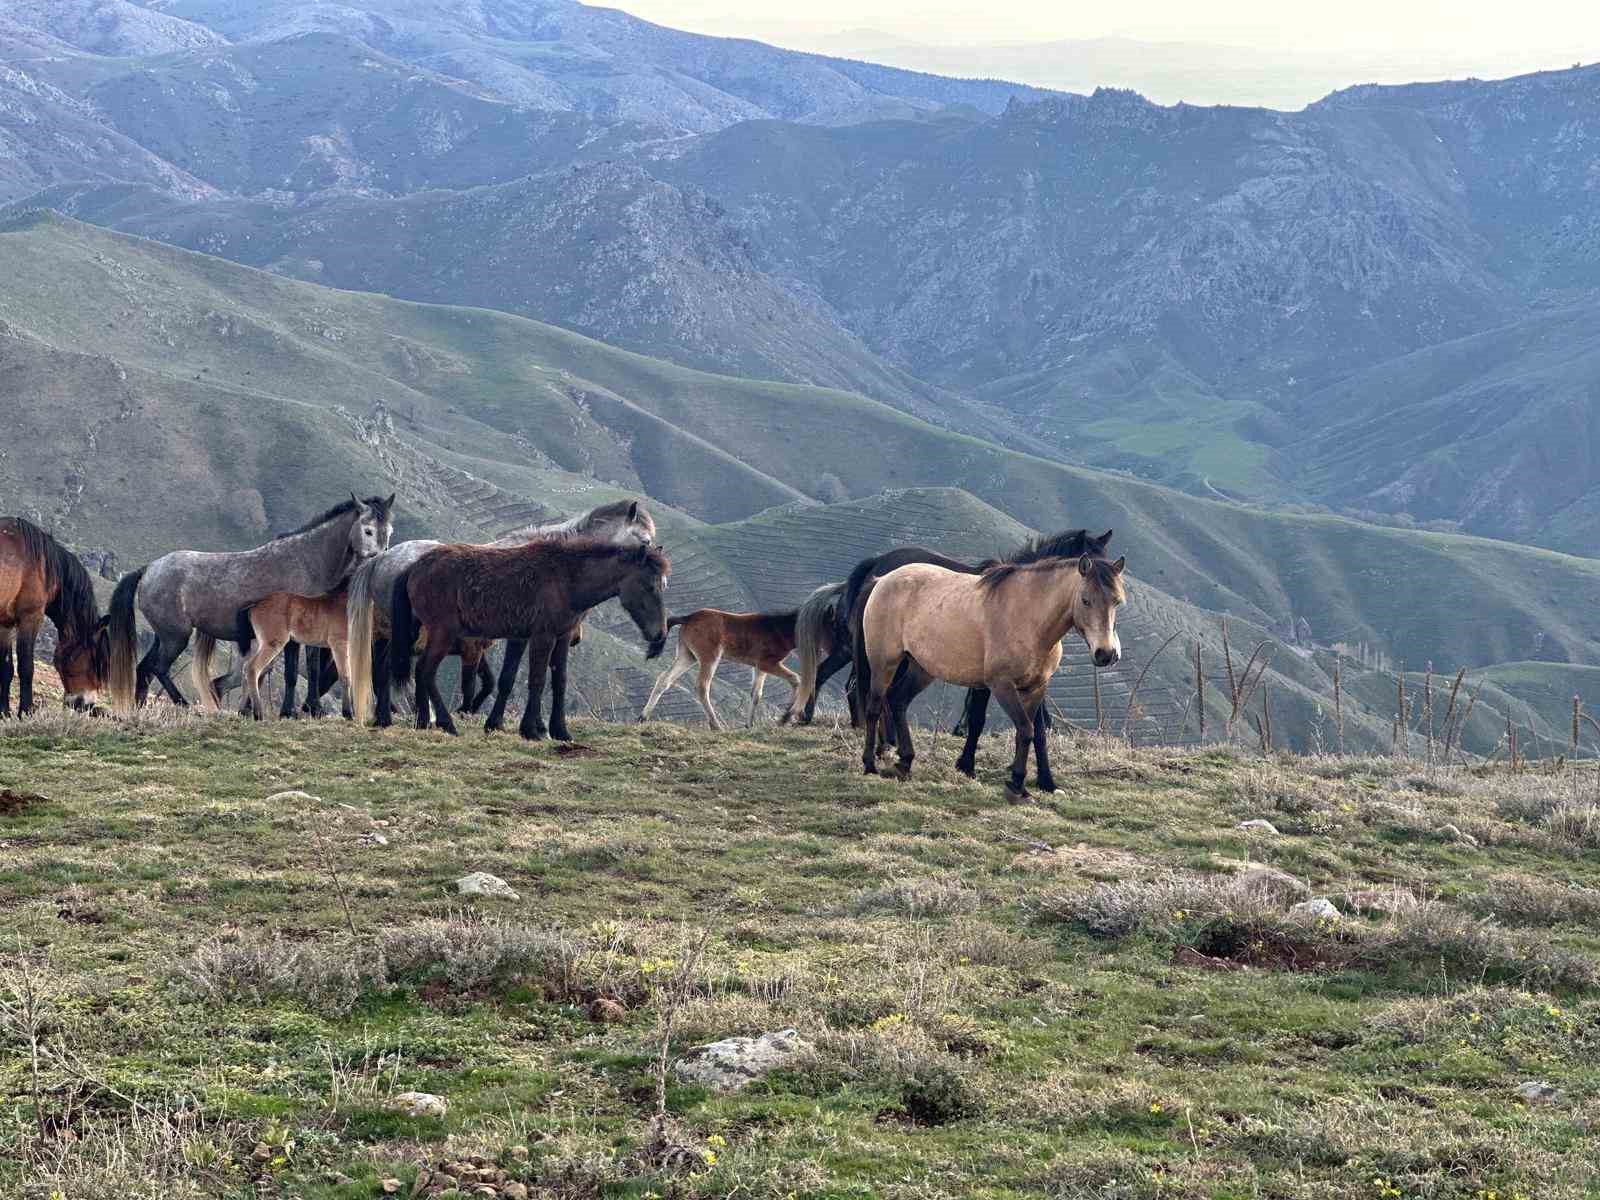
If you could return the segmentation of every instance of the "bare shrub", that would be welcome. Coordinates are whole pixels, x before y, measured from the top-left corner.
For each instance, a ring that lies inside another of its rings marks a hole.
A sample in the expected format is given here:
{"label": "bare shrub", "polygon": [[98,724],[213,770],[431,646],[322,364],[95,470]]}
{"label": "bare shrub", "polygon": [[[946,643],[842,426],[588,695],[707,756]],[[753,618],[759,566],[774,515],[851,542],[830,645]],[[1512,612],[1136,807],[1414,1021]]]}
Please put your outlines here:
{"label": "bare shrub", "polygon": [[446,918],[426,920],[382,931],[378,942],[388,984],[417,984],[438,980],[454,991],[473,992],[532,976],[553,983],[561,994],[571,993],[584,946],[564,931],[454,915]]}
{"label": "bare shrub", "polygon": [[295,944],[278,938],[218,937],[205,942],[173,967],[178,982],[199,998],[213,1003],[234,1002],[261,1004],[277,1000],[291,1000],[315,1012],[333,1017],[347,1014],[366,991],[384,982],[383,963],[370,952],[348,947],[334,949],[313,943]]}
{"label": "bare shrub", "polygon": [[23,1165],[21,1176],[24,1196],[59,1196],[79,1200],[197,1200],[232,1193],[245,1185],[246,1141],[243,1128],[227,1123],[209,1122],[193,1109],[167,1106],[139,1107],[111,1118],[86,1122],[73,1139],[52,1139]]}
{"label": "bare shrub", "polygon": [[1500,875],[1491,880],[1483,892],[1466,898],[1462,903],[1472,911],[1512,924],[1549,925],[1564,923],[1600,923],[1600,890],[1570,884],[1554,883],[1529,875]]}
{"label": "bare shrub", "polygon": [[855,902],[854,909],[857,913],[878,912],[900,913],[911,917],[944,916],[973,913],[978,909],[981,897],[977,890],[958,879],[947,877],[926,877],[894,881],[862,894]]}
{"label": "bare shrub", "polygon": [[1094,937],[1121,938],[1141,930],[1172,933],[1216,917],[1253,921],[1278,920],[1283,911],[1240,876],[1170,876],[1150,881],[1128,881],[1098,884],[1088,891],[1048,893],[1036,899],[1036,910],[1046,919],[1083,925]]}
{"label": "bare shrub", "polygon": [[1543,824],[1554,838],[1584,850],[1600,850],[1600,805],[1593,803],[1582,803],[1568,802],[1556,806],[1544,815]]}

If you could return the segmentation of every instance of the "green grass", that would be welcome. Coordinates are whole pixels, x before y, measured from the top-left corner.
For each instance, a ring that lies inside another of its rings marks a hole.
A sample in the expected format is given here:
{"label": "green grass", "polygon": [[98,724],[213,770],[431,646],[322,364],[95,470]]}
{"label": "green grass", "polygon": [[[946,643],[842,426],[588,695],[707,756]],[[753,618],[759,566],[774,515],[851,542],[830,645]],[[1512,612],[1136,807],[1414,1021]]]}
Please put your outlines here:
{"label": "green grass", "polygon": [[[36,1142],[29,1070],[14,1016],[0,1029],[0,1194],[366,1197],[382,1179],[478,1154],[548,1196],[966,1197],[1595,1196],[1591,1142],[1600,1086],[1600,996],[1595,993],[1600,866],[1546,814],[1591,796],[1589,773],[1429,770],[1409,759],[1264,759],[1230,751],[1133,751],[1112,742],[1057,746],[1061,792],[1018,807],[1001,801],[1002,744],[986,742],[977,784],[952,773],[953,743],[924,736],[913,783],[861,777],[856,739],[821,728],[714,736],[679,726],[574,724],[585,753],[500,738],[351,730],[337,722],[270,726],[155,715],[135,727],[56,716],[0,730],[0,786],[33,797],[0,808],[4,1001],[26,960],[47,995],[41,1110],[78,1140]],[[671,1085],[664,1141],[651,1149],[652,1069],[663,1011],[682,983],[670,1048],[795,1026],[814,1051],[738,1094]],[[1248,860],[1289,871],[1319,896],[1400,890],[1425,902],[1417,913],[1306,925],[1221,883]],[[450,881],[472,869],[498,873],[522,894],[517,903],[453,899]],[[445,1118],[415,1121],[388,1112],[389,1096],[410,1089],[447,1096]],[[1560,1089],[1553,1104],[1526,1105],[1513,1090],[1529,1078]],[[1191,949],[1255,966],[1196,970],[1174,956]],[[585,1007],[598,994],[623,1003],[621,1021],[596,1024]],[[1235,828],[1262,815],[1281,831],[1268,839]],[[108,1173],[115,1146],[138,1150],[122,1174]],[[702,930],[710,943],[689,973],[685,952]],[[1475,846],[1439,836],[1446,822],[1474,836]],[[290,788],[316,798],[268,802]]]}

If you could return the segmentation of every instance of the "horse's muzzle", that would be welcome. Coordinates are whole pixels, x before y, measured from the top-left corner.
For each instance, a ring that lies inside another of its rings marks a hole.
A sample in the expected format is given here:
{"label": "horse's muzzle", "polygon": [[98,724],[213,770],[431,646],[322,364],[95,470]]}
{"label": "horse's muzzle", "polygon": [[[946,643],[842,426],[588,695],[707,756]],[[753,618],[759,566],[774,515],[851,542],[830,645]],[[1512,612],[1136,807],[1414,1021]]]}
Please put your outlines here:
{"label": "horse's muzzle", "polygon": [[1120,652],[1114,649],[1102,648],[1094,652],[1093,658],[1097,667],[1105,668],[1113,665],[1120,660]]}
{"label": "horse's muzzle", "polygon": [[646,659],[653,659],[658,657],[663,653],[667,640],[666,636],[653,639],[649,642],[646,655]]}

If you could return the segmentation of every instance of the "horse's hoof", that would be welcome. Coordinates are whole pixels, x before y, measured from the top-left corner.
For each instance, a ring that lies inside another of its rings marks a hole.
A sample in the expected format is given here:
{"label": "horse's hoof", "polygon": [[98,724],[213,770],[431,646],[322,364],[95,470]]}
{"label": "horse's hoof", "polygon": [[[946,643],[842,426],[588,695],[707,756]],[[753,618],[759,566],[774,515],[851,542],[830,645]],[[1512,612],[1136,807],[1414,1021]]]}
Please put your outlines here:
{"label": "horse's hoof", "polygon": [[969,778],[975,778],[975,764],[964,760],[958,760],[954,765],[955,769],[960,773]]}
{"label": "horse's hoof", "polygon": [[570,742],[574,740],[569,731],[564,727],[559,729],[553,728],[548,732],[552,740],[563,742]]}
{"label": "horse's hoof", "polygon": [[863,765],[863,774],[870,776],[878,776],[879,772],[874,762],[865,762]]}
{"label": "horse's hoof", "polygon": [[890,769],[891,776],[901,782],[909,780],[911,773],[910,767],[904,764],[896,762]]}
{"label": "horse's hoof", "polygon": [[1030,800],[1031,796],[1025,788],[1017,788],[1007,782],[1004,789],[1005,798],[1011,803],[1024,803]]}
{"label": "horse's hoof", "polygon": [[1036,779],[1036,786],[1042,791],[1046,793],[1053,793],[1058,790],[1057,785],[1051,776],[1041,776]]}

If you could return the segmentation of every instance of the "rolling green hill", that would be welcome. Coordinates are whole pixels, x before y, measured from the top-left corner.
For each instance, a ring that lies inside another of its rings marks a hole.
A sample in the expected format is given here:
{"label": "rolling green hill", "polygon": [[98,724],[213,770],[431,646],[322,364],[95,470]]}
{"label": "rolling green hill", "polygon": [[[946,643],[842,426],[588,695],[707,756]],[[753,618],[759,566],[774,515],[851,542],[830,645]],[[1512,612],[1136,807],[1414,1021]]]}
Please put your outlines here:
{"label": "rolling green hill", "polygon": [[[1380,528],[1330,517],[1273,514],[1022,455],[924,424],[899,411],[848,393],[711,375],[621,351],[545,325],[486,311],[420,305],[317,287],[40,213],[0,228],[0,251],[11,270],[0,286],[0,363],[24,431],[0,461],[5,508],[35,514],[81,548],[113,551],[126,567],[177,546],[248,546],[345,493],[394,485],[401,493],[400,535],[482,536],[629,492],[651,496],[680,565],[674,605],[784,606],[845,571],[861,556],[909,539],[980,557],[1014,543],[1027,529],[1113,526],[1139,584],[1130,625],[1146,652],[1175,628],[1203,638],[1218,665],[1214,612],[1233,614],[1237,644],[1291,616],[1307,620],[1316,643],[1366,641],[1412,667],[1431,660],[1439,670],[1530,658],[1600,665],[1600,616],[1587,601],[1600,581],[1600,563],[1491,541]],[[1288,654],[1275,661],[1276,691],[1298,730],[1330,693],[1327,667]],[[1179,718],[1186,668],[1175,651],[1153,671],[1141,703]],[[1061,681],[1061,702],[1082,722],[1093,682],[1080,672]]]}

